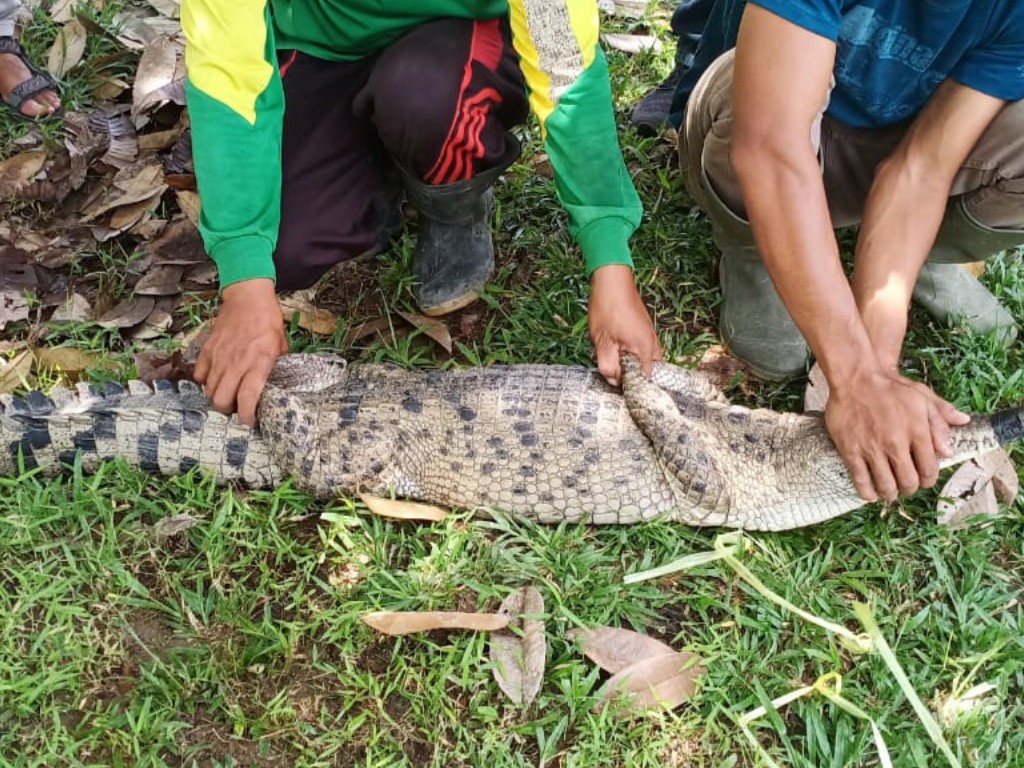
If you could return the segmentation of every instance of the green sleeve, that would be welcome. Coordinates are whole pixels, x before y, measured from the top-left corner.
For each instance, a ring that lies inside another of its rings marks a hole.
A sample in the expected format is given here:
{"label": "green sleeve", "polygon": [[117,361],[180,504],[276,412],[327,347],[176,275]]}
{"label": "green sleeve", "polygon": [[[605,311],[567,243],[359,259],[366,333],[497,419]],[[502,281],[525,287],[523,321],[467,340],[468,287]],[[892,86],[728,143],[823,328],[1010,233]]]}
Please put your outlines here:
{"label": "green sleeve", "polygon": [[273,258],[280,220],[281,148],[284,101],[267,4],[250,0],[184,0],[182,18],[188,45],[186,51],[187,76],[186,92],[193,137],[193,155],[201,201],[200,230],[208,253],[218,266],[221,287],[250,278],[275,278]]}
{"label": "green sleeve", "polygon": [[628,241],[641,219],[642,205],[626,168],[618,141],[606,60],[599,49],[592,62],[559,98],[554,110],[544,123],[546,135],[544,145],[554,170],[559,198],[569,214],[570,231],[582,248],[588,277],[598,267],[609,264],[632,264]]}

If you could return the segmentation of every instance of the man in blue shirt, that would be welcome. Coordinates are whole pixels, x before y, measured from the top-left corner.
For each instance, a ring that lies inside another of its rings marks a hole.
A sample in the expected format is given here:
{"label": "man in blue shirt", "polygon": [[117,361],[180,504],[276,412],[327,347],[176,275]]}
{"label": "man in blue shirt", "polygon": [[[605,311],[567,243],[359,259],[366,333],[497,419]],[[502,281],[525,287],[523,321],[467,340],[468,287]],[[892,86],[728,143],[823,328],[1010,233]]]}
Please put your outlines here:
{"label": "man in blue shirt", "polygon": [[[1014,335],[1013,320],[984,287],[955,263],[980,260],[1024,242],[1024,4],[1015,0],[753,0],[718,0],[713,17],[741,18],[735,47],[708,65],[690,95],[680,136],[680,160],[689,192],[709,214],[721,255],[719,271],[723,294],[719,329],[732,350],[759,374],[780,379],[804,371],[809,345],[831,386],[825,421],[864,499],[887,498],[932,485],[937,478],[937,457],[947,450],[949,426],[968,419],[927,387],[899,376],[898,366],[911,294],[937,316],[963,315],[974,328]],[[843,272],[833,228],[860,223],[852,285]],[[728,23],[719,39],[731,43]]]}

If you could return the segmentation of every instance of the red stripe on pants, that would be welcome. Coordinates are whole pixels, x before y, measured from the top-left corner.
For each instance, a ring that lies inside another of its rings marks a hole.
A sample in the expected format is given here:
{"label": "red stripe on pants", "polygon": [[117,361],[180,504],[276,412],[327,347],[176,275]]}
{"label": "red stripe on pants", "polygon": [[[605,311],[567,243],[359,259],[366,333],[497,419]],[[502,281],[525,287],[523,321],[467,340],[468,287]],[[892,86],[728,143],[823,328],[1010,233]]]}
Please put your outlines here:
{"label": "red stripe on pants", "polygon": [[485,88],[474,94],[469,94],[473,84],[474,67],[478,65],[492,72],[499,66],[504,46],[500,30],[499,21],[495,20],[474,22],[470,51],[465,64],[452,124],[434,165],[426,175],[425,180],[432,184],[443,184],[471,178],[474,173],[472,159],[482,157],[485,151],[480,137],[489,111],[503,101],[497,89]]}

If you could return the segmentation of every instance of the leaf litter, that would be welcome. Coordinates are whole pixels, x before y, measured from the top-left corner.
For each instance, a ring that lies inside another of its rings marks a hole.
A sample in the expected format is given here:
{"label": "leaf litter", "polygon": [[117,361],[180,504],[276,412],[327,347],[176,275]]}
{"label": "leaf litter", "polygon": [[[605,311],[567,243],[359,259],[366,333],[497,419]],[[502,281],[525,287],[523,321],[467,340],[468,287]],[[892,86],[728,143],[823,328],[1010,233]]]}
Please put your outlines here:
{"label": "leaf litter", "polygon": [[540,690],[545,672],[547,645],[544,619],[544,602],[541,594],[535,587],[525,586],[510,593],[499,607],[498,614],[510,617],[511,622],[508,628],[494,633],[490,636],[489,654],[493,674],[500,688],[513,703],[525,707],[533,702]]}

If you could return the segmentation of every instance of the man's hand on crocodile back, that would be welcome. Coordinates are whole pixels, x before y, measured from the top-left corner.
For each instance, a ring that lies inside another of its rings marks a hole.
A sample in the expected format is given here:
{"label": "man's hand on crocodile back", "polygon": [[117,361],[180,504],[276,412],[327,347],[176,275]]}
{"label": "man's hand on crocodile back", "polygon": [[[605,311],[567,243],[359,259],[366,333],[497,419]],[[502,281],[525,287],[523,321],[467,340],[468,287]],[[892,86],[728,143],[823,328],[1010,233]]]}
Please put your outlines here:
{"label": "man's hand on crocodile back", "polygon": [[589,309],[589,327],[600,373],[613,385],[618,385],[620,377],[620,352],[631,352],[639,358],[645,375],[650,375],[652,362],[664,357],[650,317],[637,290],[631,267],[623,264],[609,264],[596,269],[591,278],[591,289]]}
{"label": "man's hand on crocodile back", "polygon": [[867,501],[894,500],[898,494],[910,494],[922,487],[932,487],[938,478],[938,457],[950,456],[950,425],[965,425],[971,418],[937,395],[926,385],[905,378],[896,373],[878,371],[831,387],[826,412],[826,424],[837,449],[843,458],[859,495]]}
{"label": "man's hand on crocodile back", "polygon": [[278,357],[288,352],[281,309],[271,279],[256,278],[235,283],[223,289],[221,307],[208,340],[204,343],[195,368],[195,380],[204,385],[207,396],[218,411],[229,413],[236,410],[241,421],[251,426],[255,424],[256,405],[271,370]]}

